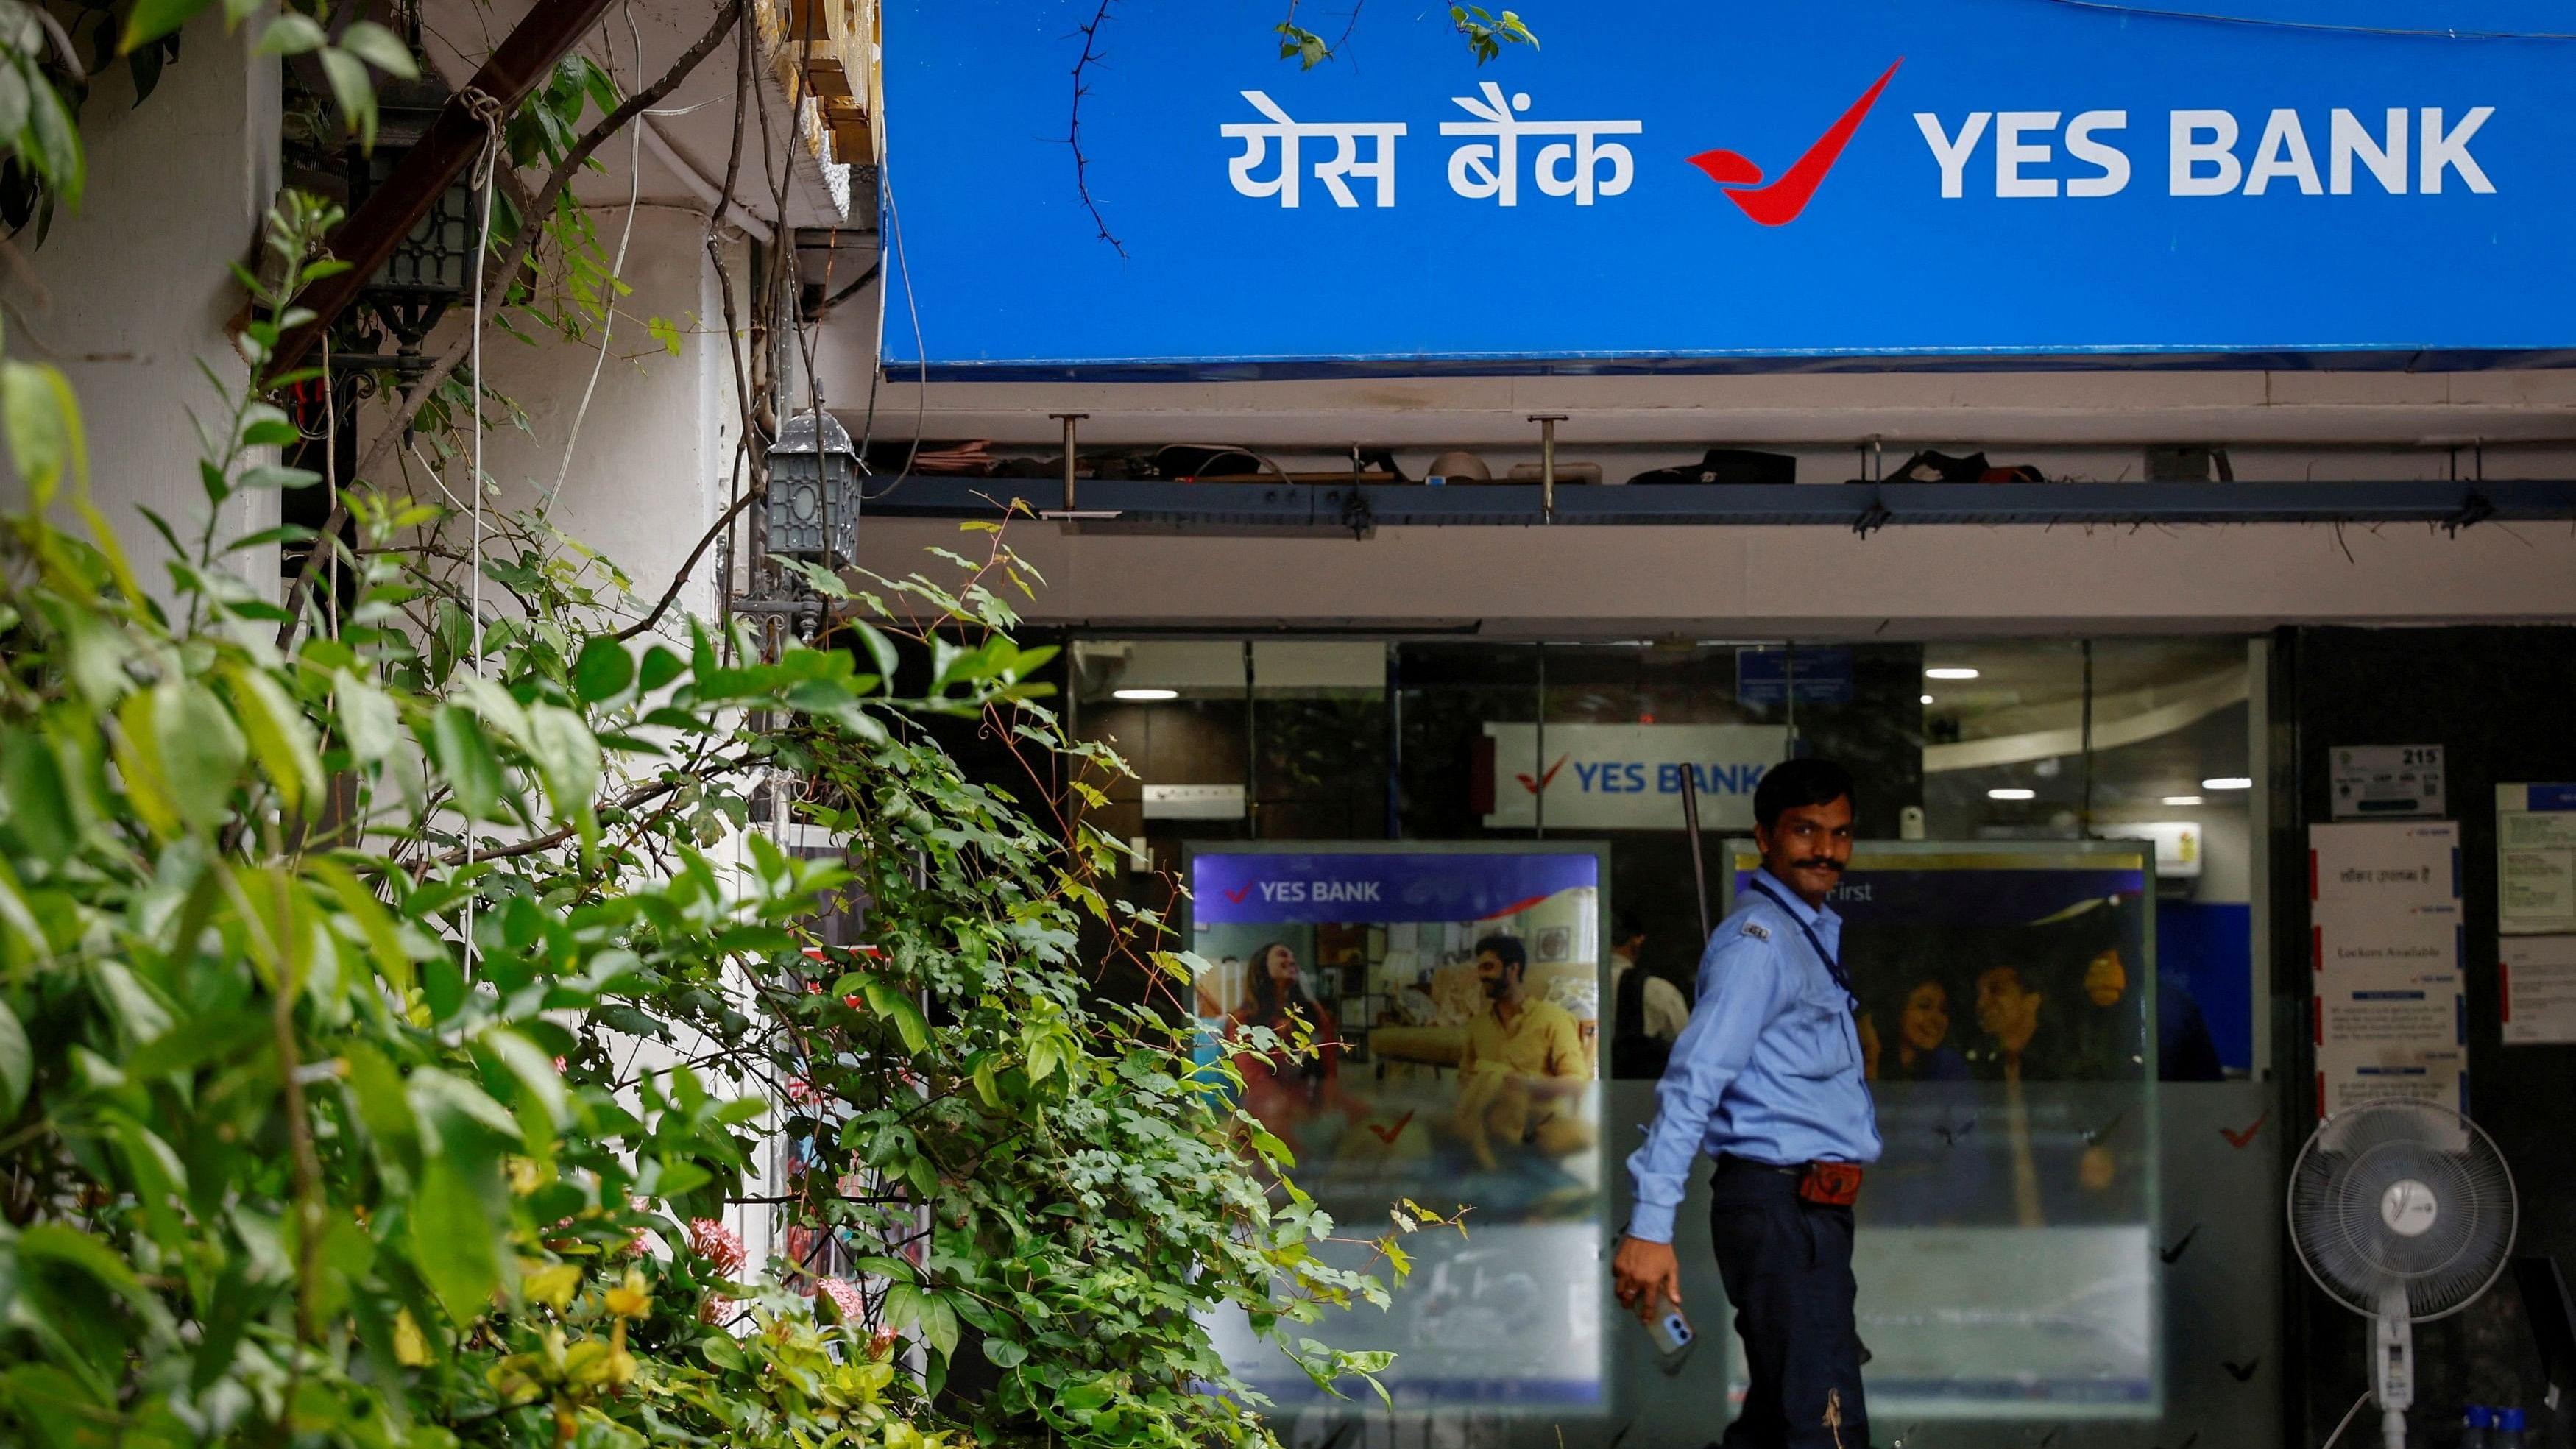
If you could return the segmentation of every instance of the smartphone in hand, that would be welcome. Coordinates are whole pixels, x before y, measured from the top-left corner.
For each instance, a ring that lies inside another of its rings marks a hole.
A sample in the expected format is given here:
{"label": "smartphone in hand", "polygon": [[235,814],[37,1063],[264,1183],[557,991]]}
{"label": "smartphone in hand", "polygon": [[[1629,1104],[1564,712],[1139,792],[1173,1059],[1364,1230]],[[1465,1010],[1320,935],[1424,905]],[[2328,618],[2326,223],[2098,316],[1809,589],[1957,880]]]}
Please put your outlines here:
{"label": "smartphone in hand", "polygon": [[1694,1330],[1677,1304],[1648,1321],[1647,1327],[1657,1349],[1659,1370],[1668,1376],[1677,1375],[1690,1356],[1696,1338]]}

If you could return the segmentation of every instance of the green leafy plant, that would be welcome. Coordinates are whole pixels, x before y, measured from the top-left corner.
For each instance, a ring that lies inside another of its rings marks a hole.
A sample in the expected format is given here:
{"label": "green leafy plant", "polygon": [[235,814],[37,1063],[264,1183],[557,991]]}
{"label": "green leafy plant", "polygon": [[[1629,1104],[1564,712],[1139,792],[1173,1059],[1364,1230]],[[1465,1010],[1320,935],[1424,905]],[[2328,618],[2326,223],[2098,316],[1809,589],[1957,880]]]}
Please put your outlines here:
{"label": "green leafy plant", "polygon": [[[1384,1303],[1418,1213],[1396,1216],[1359,1272],[1317,1256],[1339,1230],[1290,1182],[1281,1145],[1226,1104],[1229,1068],[1196,1068],[1165,1014],[1090,996],[1076,928],[1086,916],[1168,981],[1190,970],[1151,915],[1113,910],[1097,883],[1124,851],[966,776],[932,726],[965,718],[1063,766],[1092,797],[1116,757],[1062,735],[1003,596],[1036,583],[997,535],[954,573],[831,584],[833,633],[769,657],[705,621],[634,637],[624,577],[529,516],[512,519],[479,557],[444,540],[442,510],[353,489],[355,605],[282,647],[279,609],[231,577],[207,531],[147,590],[90,500],[77,404],[59,372],[0,361],[0,422],[30,502],[0,525],[0,1437],[49,1448],[265,1444],[924,1448],[968,1441],[1101,1445],[1275,1442],[1207,1336],[1208,1314],[1237,1311],[1323,1383],[1376,1371],[1386,1355],[1338,1353],[1298,1331],[1335,1307]],[[284,419],[253,395],[229,402],[200,472],[209,502],[289,481],[263,460]],[[260,371],[332,213],[299,199],[272,219],[273,274],[244,345]],[[773,1210],[781,1252],[752,1263],[723,1220]],[[838,844],[824,859],[781,847],[755,815],[819,825]],[[942,1389],[967,1351],[999,1377],[972,1401]],[[817,918],[862,900],[863,941],[833,943]]]}
{"label": "green leafy plant", "polygon": [[1466,39],[1479,65],[1498,58],[1505,44],[1525,45],[1536,51],[1540,43],[1515,12],[1506,9],[1497,17],[1480,7],[1452,5],[1449,10],[1453,26]]}

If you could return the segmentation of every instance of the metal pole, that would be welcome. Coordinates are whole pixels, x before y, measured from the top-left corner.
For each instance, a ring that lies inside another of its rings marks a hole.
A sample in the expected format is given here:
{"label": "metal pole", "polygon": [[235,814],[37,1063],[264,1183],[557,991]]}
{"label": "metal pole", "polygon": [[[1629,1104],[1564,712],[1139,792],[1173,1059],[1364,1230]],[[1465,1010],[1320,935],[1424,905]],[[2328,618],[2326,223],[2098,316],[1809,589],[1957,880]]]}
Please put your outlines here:
{"label": "metal pole", "polygon": [[1536,699],[1534,733],[1534,753],[1531,779],[1537,783],[1534,792],[1535,827],[1534,838],[1544,840],[1546,791],[1549,781],[1546,773],[1544,756],[1546,676],[1545,649],[1544,641],[1534,645],[1536,656]]}
{"label": "metal pole", "polygon": [[2094,834],[2093,806],[2094,786],[2093,708],[2094,702],[2094,659],[2093,640],[2082,640],[2083,688],[2081,723],[2082,789],[2079,819],[2079,838],[2091,839]]}
{"label": "metal pole", "polygon": [[1713,933],[1714,924],[1711,920],[1699,816],[1695,772],[1686,762],[1682,780],[1682,803],[1685,827],[1690,852],[1703,946]]}
{"label": "metal pole", "polygon": [[1088,418],[1088,413],[1051,413],[1049,417],[1062,421],[1064,442],[1063,487],[1063,511],[1069,515],[1077,510],[1076,482],[1077,423]]}
{"label": "metal pole", "polygon": [[1543,520],[1552,523],[1554,514],[1555,462],[1555,424],[1565,420],[1568,415],[1531,415],[1528,420],[1539,423],[1542,431],[1541,442],[1542,453],[1541,470]]}

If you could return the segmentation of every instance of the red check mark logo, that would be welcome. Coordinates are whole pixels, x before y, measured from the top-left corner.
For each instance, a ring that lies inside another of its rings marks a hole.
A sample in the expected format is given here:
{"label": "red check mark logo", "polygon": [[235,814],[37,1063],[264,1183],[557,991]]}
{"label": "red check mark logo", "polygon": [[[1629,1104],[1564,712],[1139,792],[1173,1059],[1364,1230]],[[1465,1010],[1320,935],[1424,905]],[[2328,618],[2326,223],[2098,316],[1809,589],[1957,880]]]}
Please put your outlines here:
{"label": "red check mark logo", "polygon": [[1252,886],[1248,883],[1243,887],[1220,891],[1230,902],[1238,904],[1242,903],[1250,892]]}
{"label": "red check mark logo", "polygon": [[1560,755],[1559,759],[1534,779],[1529,774],[1516,774],[1515,778],[1527,790],[1534,795],[1544,791],[1563,767],[1570,755]]}
{"label": "red check mark logo", "polygon": [[1705,172],[1746,215],[1763,226],[1781,226],[1800,215],[1904,59],[1900,56],[1779,179],[1763,186],[1764,171],[1735,151],[1721,149],[1703,152],[1688,159]]}

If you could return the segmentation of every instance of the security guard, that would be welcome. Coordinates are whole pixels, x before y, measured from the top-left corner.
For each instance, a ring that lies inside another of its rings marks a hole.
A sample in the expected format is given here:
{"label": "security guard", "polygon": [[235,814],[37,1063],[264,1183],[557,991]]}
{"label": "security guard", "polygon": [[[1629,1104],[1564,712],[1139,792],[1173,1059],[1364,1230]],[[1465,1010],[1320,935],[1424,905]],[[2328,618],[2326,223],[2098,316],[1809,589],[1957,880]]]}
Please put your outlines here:
{"label": "security guard", "polygon": [[1746,1401],[1721,1441],[1723,1449],[1865,1449],[1869,1442],[1854,1311],[1852,1204],[1864,1165],[1881,1151],[1854,1018],[1855,999],[1838,954],[1841,919],[1825,904],[1850,859],[1854,815],[1852,781],[1843,767],[1821,759],[1787,761],[1764,775],[1754,797],[1762,869],[1706,946],[1698,981],[1698,1003],[1657,1088],[1658,1110],[1644,1145],[1628,1160],[1637,1204],[1613,1265],[1618,1297],[1645,1321],[1681,1299],[1672,1226],[1693,1161],[1702,1150],[1716,1159],[1711,1208],[1715,1252],[1751,1377]]}

